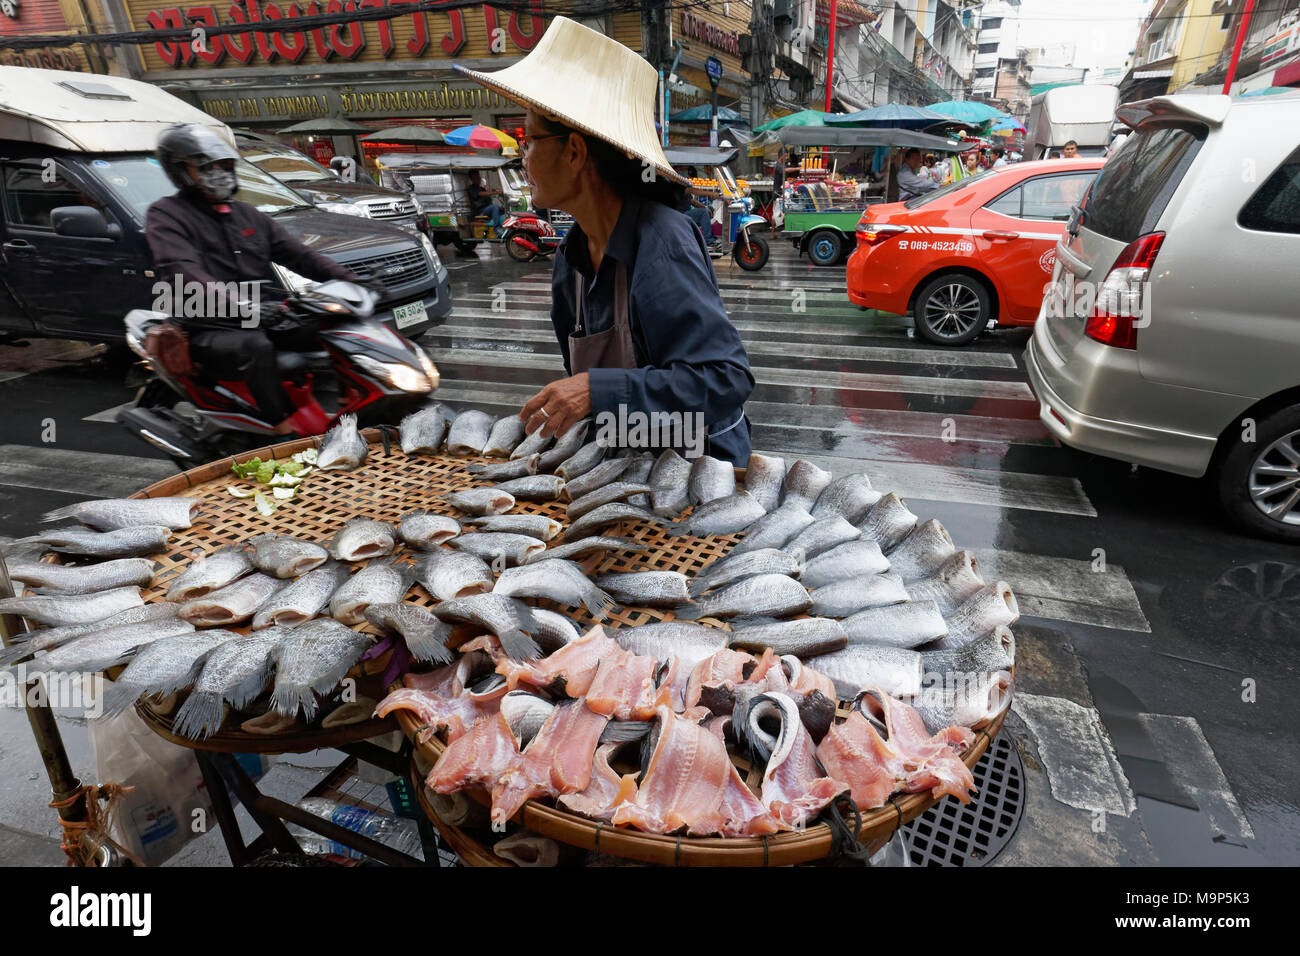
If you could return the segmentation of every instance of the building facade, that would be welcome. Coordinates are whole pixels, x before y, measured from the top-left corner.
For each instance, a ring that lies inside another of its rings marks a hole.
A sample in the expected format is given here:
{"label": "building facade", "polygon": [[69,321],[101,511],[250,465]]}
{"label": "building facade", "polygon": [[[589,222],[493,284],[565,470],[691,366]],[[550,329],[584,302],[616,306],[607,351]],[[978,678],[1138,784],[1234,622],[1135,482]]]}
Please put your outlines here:
{"label": "building facade", "polygon": [[[1237,94],[1272,87],[1300,87],[1300,0],[1258,0],[1244,38],[1242,51],[1232,89]],[[1225,80],[1232,50],[1244,17],[1244,0],[1225,1],[1215,5],[1227,24],[1225,41],[1216,61],[1192,81],[1195,85],[1221,88]]]}
{"label": "building facade", "polygon": [[1126,101],[1185,90],[1199,86],[1197,78],[1217,63],[1222,52],[1232,42],[1231,18],[1223,3],[1215,0],[1157,0],[1141,27],[1135,49],[1120,87],[1121,99]]}
{"label": "building facade", "polygon": [[[0,5],[0,37],[46,36],[85,31],[85,23],[99,12],[99,7],[91,0],[4,0]],[[74,45],[17,50],[0,49],[0,65],[99,73],[117,72],[115,58],[97,49],[88,50],[78,44]]]}

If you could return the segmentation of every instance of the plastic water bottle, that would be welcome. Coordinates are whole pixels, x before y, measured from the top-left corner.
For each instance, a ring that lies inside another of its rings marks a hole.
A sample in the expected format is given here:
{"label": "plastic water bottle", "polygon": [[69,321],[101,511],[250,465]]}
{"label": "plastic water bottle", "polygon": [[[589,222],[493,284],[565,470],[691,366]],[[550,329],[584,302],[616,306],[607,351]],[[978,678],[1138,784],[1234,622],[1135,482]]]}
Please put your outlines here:
{"label": "plastic water bottle", "polygon": [[[321,798],[310,798],[297,802],[298,807],[417,859],[423,859],[423,851],[417,824],[412,820],[404,819],[383,811],[374,811]],[[290,825],[289,830],[306,854],[331,854],[356,859],[366,859],[365,854],[296,825]]]}

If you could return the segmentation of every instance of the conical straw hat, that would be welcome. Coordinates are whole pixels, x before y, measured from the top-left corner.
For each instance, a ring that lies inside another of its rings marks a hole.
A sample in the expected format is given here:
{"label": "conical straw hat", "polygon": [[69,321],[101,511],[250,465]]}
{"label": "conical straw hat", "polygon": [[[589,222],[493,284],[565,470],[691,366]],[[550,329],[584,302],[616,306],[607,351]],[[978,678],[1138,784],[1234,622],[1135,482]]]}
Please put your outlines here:
{"label": "conical straw hat", "polygon": [[502,70],[485,73],[458,66],[454,69],[517,103],[605,141],[654,166],[660,175],[686,186],[687,180],[671,169],[655,131],[654,106],[657,93],[657,73],[653,66],[631,49],[566,17],[555,16],[537,46],[525,58]]}

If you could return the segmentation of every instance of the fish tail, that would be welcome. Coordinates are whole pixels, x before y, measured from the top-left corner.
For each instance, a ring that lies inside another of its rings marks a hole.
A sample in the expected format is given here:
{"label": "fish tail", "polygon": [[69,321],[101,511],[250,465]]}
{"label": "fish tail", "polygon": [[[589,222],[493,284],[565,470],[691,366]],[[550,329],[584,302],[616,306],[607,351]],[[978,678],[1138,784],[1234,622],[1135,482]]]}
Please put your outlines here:
{"label": "fish tail", "polygon": [[523,660],[535,660],[541,656],[540,648],[530,635],[519,629],[515,628],[497,635],[503,649],[509,658],[516,661]]}
{"label": "fish tail", "polygon": [[682,620],[696,620],[708,614],[700,604],[684,604],[677,607],[674,612],[677,619]]}
{"label": "fish tail", "polygon": [[309,685],[301,684],[285,684],[277,682],[270,699],[270,706],[273,711],[288,716],[296,716],[301,709],[305,722],[310,724],[315,716],[317,709],[316,695]]}
{"label": "fish tail", "polygon": [[428,633],[423,633],[415,635],[403,635],[409,652],[415,660],[443,664],[450,663],[453,658],[452,652],[446,648],[444,641],[436,629],[430,629]]}
{"label": "fish tail", "polygon": [[678,537],[690,534],[690,525],[689,521],[675,521],[671,522],[665,522],[664,533],[670,536]]}
{"label": "fish tail", "polygon": [[222,695],[215,691],[199,691],[195,690],[184,702],[177,713],[174,725],[175,732],[189,739],[203,739],[212,735],[219,729],[224,719],[224,701]]}
{"label": "fish tail", "polygon": [[599,588],[593,586],[583,599],[583,604],[596,621],[602,621],[617,606],[617,602],[606,592]]}
{"label": "fish tail", "polygon": [[42,517],[42,522],[52,522],[67,519],[72,519],[77,520],[77,514],[83,503],[78,503],[54,509],[45,513]]}
{"label": "fish tail", "polygon": [[134,704],[145,690],[140,684],[119,680],[110,684],[103,694],[100,712],[95,719],[108,719],[118,716]]}

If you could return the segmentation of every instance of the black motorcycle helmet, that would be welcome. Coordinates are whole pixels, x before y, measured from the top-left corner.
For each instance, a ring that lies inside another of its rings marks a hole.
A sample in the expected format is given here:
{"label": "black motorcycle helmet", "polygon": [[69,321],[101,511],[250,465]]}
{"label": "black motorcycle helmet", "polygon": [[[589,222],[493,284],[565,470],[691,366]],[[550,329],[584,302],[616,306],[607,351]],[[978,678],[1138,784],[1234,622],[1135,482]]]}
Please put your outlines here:
{"label": "black motorcycle helmet", "polygon": [[234,191],[233,187],[227,195],[214,195],[190,174],[187,165],[191,163],[199,168],[226,161],[232,162],[240,157],[238,151],[209,128],[200,124],[178,124],[170,127],[161,134],[157,145],[156,156],[168,177],[181,191],[194,191],[213,201],[225,201]]}

